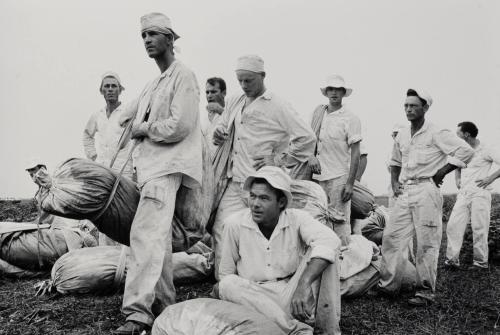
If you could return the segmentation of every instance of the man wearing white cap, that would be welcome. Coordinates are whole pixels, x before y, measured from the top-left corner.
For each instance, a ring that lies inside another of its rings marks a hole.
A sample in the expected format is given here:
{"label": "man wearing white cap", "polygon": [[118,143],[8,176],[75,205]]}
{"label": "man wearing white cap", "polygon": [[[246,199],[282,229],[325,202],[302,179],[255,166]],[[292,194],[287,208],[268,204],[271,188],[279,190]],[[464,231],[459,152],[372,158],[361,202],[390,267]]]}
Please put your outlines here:
{"label": "man wearing white cap", "polygon": [[[265,73],[263,60],[259,56],[253,55],[247,55],[239,58],[237,62],[236,76],[244,93],[232,97],[228,99],[225,112],[214,132],[213,139],[215,145],[232,145],[232,150],[228,165],[228,175],[231,179],[219,205],[213,228],[213,232],[215,252],[215,265],[216,275],[220,259],[222,235],[224,227],[224,220],[233,213],[247,207],[243,187],[243,183],[249,175],[264,166],[284,166],[289,167],[306,162],[308,157],[313,153],[315,142],[314,135],[311,130],[292,107],[267,89],[264,84]],[[233,133],[235,138],[228,138],[229,133]]]}
{"label": "man wearing white cap", "polygon": [[456,170],[457,179],[458,195],[447,225],[447,248],[445,265],[452,267],[460,267],[459,257],[466,226],[470,221],[473,234],[473,263],[469,270],[479,270],[488,268],[488,235],[490,222],[491,204],[491,184],[500,177],[500,169],[489,174],[493,164],[500,165],[500,151],[484,143],[477,138],[478,129],[474,123],[466,121],[458,124],[457,135],[468,143],[475,151],[474,157],[465,169]]}
{"label": "man wearing white cap", "polygon": [[[339,252],[340,241],[333,231],[313,218],[306,212],[296,209],[287,209],[287,205],[293,199],[290,189],[291,179],[280,167],[266,166],[255,172],[251,173],[244,183],[244,189],[249,192],[249,207],[230,216],[227,220],[224,235],[223,249],[219,272],[218,296],[222,299],[247,306],[271,318],[287,334],[313,334],[310,324],[315,324],[321,334],[339,334],[340,306]],[[319,297],[315,298],[318,280],[322,276]],[[315,316],[316,299],[320,300]]]}
{"label": "man wearing white cap", "polygon": [[335,232],[339,235],[344,245],[348,245],[351,233],[350,213],[351,209],[351,198],[360,160],[361,123],[358,117],[342,104],[343,97],[349,97],[353,90],[346,86],[344,79],[336,74],[326,77],[326,83],[321,89],[322,94],[328,98],[329,104],[318,106],[314,111],[311,125],[318,137],[318,142],[315,154],[310,156],[309,165],[313,173],[313,179],[317,180],[327,194],[330,207],[343,213],[345,217],[345,222],[334,227]]}
{"label": "man wearing white cap", "polygon": [[[83,144],[85,153],[87,158],[109,167],[112,159],[118,149],[119,141],[124,129],[120,124],[119,120],[123,116],[125,109],[119,99],[120,95],[124,89],[121,83],[120,77],[115,73],[110,71],[103,74],[101,79],[100,92],[103,96],[107,105],[97,112],[91,115],[83,132]],[[130,149],[130,141],[120,150],[113,165],[112,169],[119,172],[125,164],[123,175],[128,178],[134,179],[133,172],[132,162],[127,160],[128,153]],[[99,233],[99,245],[117,245],[119,244],[102,233]]]}
{"label": "man wearing white cap", "polygon": [[172,247],[172,225],[177,191],[181,185],[192,188],[201,186],[202,178],[202,137],[199,120],[199,88],[194,73],[174,57],[174,42],[180,37],[174,31],[169,18],[160,13],[152,13],[141,17],[141,33],[148,56],[154,59],[162,73],[147,85],[122,122],[133,117],[131,135],[137,147],[133,153],[133,160],[141,193],[140,201],[132,225],[130,236],[130,253],[122,310],[126,317],[126,323],[115,331],[115,334],[138,334],[151,327],[155,317],[167,306],[175,303],[175,288],[173,284]]}
{"label": "man wearing white cap", "polygon": [[442,231],[442,197],[440,187],[446,174],[459,167],[465,167],[475,153],[470,146],[450,131],[437,126],[425,120],[425,115],[432,103],[432,99],[424,90],[408,89],[404,108],[411,126],[400,130],[395,139],[391,160],[391,183],[396,200],[383,235],[382,250],[381,278],[379,284],[379,291],[391,294],[397,294],[401,286],[406,249],[416,234],[416,250],[417,290],[415,296],[408,301],[411,305],[420,306],[433,302],[435,298],[437,267]]}

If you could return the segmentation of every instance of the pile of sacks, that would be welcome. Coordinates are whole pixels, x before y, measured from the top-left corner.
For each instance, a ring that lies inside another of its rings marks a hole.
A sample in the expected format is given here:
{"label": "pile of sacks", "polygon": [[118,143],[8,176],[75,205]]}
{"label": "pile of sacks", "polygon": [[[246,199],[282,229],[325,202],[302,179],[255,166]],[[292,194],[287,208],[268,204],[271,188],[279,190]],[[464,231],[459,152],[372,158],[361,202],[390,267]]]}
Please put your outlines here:
{"label": "pile of sacks", "polygon": [[[97,247],[71,251],[58,259],[52,268],[51,279],[37,284],[38,290],[37,294],[42,295],[49,292],[58,292],[62,294],[105,293],[121,289],[125,282],[127,268],[126,259],[130,248],[123,246],[100,246]],[[214,259],[213,251],[202,242],[198,243],[186,252],[179,252],[173,253],[173,265],[174,283],[179,284],[184,284],[196,282],[206,279],[212,274]]]}
{"label": "pile of sacks", "polygon": [[56,217],[52,217],[49,223],[39,225],[32,223],[4,222],[0,223],[0,274],[13,277],[30,277],[37,276],[49,270],[58,258],[70,251],[87,247],[93,247],[97,245],[97,241],[95,237],[90,234],[79,229],[80,222]]}

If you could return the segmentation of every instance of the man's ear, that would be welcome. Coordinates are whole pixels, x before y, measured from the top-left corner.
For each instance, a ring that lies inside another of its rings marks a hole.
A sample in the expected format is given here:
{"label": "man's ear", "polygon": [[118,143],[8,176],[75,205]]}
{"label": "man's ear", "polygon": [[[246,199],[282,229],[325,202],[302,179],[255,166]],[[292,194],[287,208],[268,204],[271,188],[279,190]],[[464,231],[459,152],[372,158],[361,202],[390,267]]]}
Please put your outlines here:
{"label": "man's ear", "polygon": [[424,112],[427,112],[429,108],[429,105],[427,104],[426,103],[423,107]]}
{"label": "man's ear", "polygon": [[286,196],[282,196],[278,201],[279,208],[282,210],[284,210],[286,208],[288,200]]}

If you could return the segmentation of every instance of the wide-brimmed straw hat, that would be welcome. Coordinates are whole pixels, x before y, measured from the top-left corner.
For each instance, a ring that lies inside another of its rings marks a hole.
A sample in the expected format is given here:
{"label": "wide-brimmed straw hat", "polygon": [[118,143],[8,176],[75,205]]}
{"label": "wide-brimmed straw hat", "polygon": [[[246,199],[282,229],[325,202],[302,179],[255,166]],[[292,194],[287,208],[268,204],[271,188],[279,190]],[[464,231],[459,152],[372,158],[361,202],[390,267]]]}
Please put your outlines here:
{"label": "wide-brimmed straw hat", "polygon": [[343,88],[346,90],[345,97],[349,97],[352,92],[352,88],[348,87],[347,86],[343,77],[339,75],[331,75],[327,77],[325,81],[325,85],[322,87],[320,89],[323,95],[326,96],[326,91],[328,87],[337,88]]}

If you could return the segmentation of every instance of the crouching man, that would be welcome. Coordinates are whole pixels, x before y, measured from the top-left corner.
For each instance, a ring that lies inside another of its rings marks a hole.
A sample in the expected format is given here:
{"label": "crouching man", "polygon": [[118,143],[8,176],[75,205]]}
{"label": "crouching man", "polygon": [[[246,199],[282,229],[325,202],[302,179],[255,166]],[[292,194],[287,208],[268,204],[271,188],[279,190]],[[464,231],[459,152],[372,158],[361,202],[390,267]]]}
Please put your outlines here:
{"label": "crouching man", "polygon": [[290,190],[291,178],[278,167],[266,166],[247,177],[243,188],[249,192],[249,208],[229,216],[225,223],[225,227],[219,275],[218,294],[221,299],[247,306],[265,315],[274,321],[288,334],[312,334],[314,325],[322,334],[340,334],[339,322],[340,318],[340,287],[338,254],[340,245],[340,240],[333,231],[316,220],[305,211],[286,208],[293,198]]}

